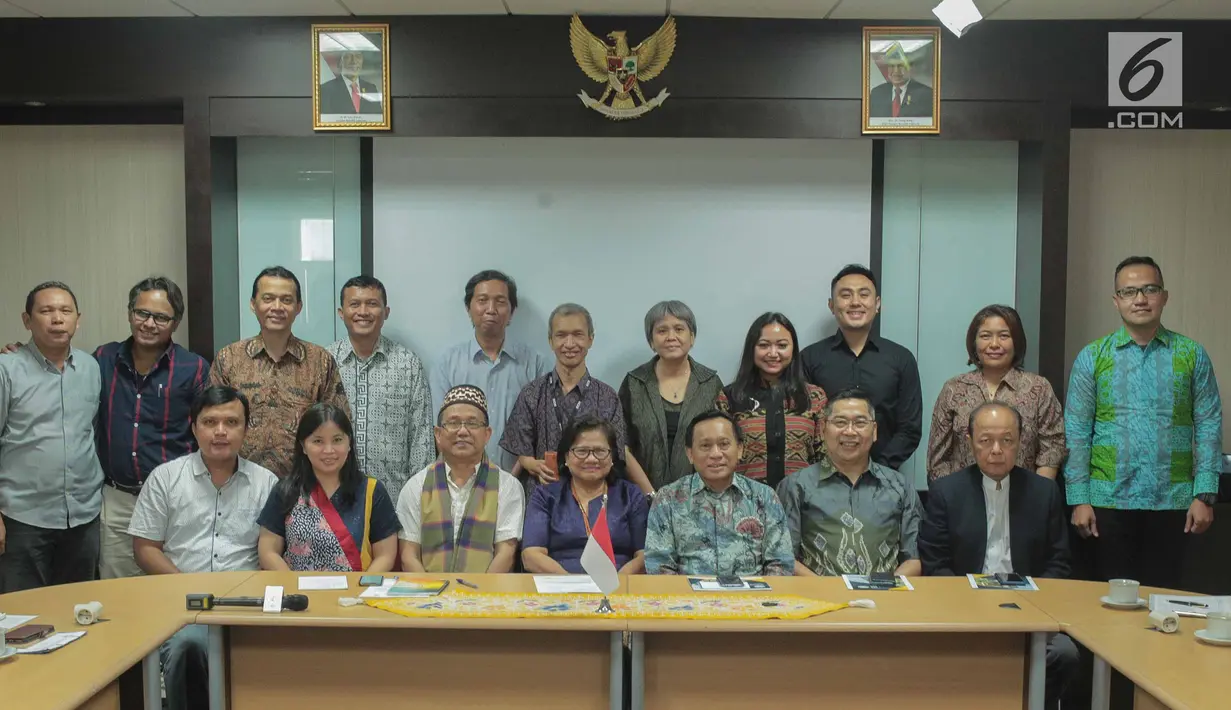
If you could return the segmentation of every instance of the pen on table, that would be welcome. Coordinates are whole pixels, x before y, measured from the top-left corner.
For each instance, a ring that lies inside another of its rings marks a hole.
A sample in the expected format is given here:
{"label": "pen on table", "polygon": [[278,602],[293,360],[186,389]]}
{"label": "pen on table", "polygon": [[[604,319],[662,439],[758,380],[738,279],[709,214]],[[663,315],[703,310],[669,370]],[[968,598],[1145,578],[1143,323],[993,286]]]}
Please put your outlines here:
{"label": "pen on table", "polygon": [[1204,608],[1208,608],[1208,605],[1203,603],[1192,602],[1176,600],[1170,600],[1169,598],[1168,602],[1172,604],[1187,606]]}
{"label": "pen on table", "polygon": [[456,581],[460,584],[466,587],[477,590],[480,588],[478,586],[465,580],[461,578],[457,578]]}

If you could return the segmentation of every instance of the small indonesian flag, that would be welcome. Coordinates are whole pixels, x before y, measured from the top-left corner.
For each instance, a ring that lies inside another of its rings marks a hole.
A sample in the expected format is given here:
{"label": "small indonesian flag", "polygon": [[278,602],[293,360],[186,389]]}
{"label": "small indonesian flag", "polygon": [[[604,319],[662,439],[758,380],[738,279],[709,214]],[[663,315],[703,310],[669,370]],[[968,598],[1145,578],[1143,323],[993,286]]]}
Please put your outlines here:
{"label": "small indonesian flag", "polygon": [[620,585],[607,521],[606,508],[604,504],[594,525],[580,561],[583,568],[605,595],[613,593]]}

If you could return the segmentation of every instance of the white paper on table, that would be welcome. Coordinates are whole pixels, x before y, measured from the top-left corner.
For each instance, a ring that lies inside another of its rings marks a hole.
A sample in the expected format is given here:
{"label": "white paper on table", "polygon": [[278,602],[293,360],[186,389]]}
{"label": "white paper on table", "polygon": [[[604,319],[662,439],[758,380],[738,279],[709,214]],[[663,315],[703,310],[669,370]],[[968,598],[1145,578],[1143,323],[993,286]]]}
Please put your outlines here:
{"label": "white paper on table", "polygon": [[347,576],[301,576],[298,581],[298,590],[303,591],[338,590],[345,590],[349,589]]}
{"label": "white paper on table", "polygon": [[398,581],[398,577],[386,577],[381,585],[367,587],[359,596],[359,598],[388,598],[388,590]]}
{"label": "white paper on table", "polygon": [[16,651],[20,654],[30,654],[50,652],[62,647],[76,640],[85,635],[85,631],[78,632],[67,632],[55,633],[47,637],[28,647],[18,647]]}
{"label": "white paper on table", "polygon": [[29,623],[38,617],[35,615],[15,615],[9,614],[0,620],[0,631],[10,631]]}
{"label": "white paper on table", "polygon": [[[1204,618],[1211,612],[1231,612],[1231,596],[1198,596],[1174,594],[1150,594],[1148,602],[1149,611],[1174,612],[1181,616]],[[1184,602],[1189,604],[1177,604],[1172,601]]]}
{"label": "white paper on table", "polygon": [[601,590],[589,575],[534,575],[534,580],[538,593],[587,593],[602,594]]}
{"label": "white paper on table", "polygon": [[[695,590],[702,591],[718,591],[722,592],[733,591],[745,591],[749,590],[764,591],[770,589],[769,585],[760,577],[755,577],[741,578],[742,586],[738,587],[727,587],[719,585],[717,578],[699,578],[689,577],[690,586]],[[750,580],[759,583],[755,585],[751,584]],[[697,583],[693,586],[693,580]]]}

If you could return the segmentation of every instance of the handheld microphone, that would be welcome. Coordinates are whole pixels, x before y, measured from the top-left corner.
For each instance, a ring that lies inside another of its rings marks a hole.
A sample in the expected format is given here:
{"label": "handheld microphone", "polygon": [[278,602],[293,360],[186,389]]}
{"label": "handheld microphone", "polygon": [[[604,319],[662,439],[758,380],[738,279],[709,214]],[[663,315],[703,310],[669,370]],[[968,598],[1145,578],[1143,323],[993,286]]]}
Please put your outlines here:
{"label": "handheld microphone", "polygon": [[[188,594],[186,598],[186,609],[196,611],[209,611],[222,606],[264,608],[264,599],[260,597],[216,597],[211,594]],[[308,609],[308,596],[301,594],[290,594],[282,597],[282,609],[286,611],[304,611]]]}

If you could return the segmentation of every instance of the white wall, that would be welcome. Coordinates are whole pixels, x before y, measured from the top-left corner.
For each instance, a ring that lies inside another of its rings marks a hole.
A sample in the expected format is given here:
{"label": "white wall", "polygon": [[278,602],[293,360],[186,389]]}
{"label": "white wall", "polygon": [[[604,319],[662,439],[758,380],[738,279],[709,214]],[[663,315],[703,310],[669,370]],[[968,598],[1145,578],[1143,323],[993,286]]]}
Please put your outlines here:
{"label": "white wall", "polygon": [[650,357],[642,323],[647,309],[660,299],[683,299],[697,314],[699,335],[693,356],[720,371],[725,382],[733,378],[748,325],[764,310],[780,310],[793,319],[805,345],[833,332],[835,325],[825,306],[832,274],[849,262],[866,263],[869,258],[871,141],[644,139],[425,139],[377,138],[374,147],[374,274],[387,285],[392,311],[386,332],[420,353],[431,366],[442,348],[470,336],[472,329],[462,303],[464,283],[484,267],[505,270],[518,282],[520,305],[510,330],[513,336],[549,354],[546,318],[557,304],[573,300],[591,310],[597,333],[588,363],[598,378],[616,387],[626,372]]}
{"label": "white wall", "polygon": [[[126,310],[128,290],[139,280],[154,273],[168,276],[180,286],[187,298],[185,242],[183,142],[181,126],[0,126],[0,246],[5,256],[0,265],[0,340],[25,342],[29,336],[19,320],[28,290],[43,281],[60,280],[74,289],[83,315],[74,345],[88,351],[105,342],[127,338],[130,332]],[[176,342],[188,343],[188,323],[183,323],[175,335]]]}

